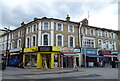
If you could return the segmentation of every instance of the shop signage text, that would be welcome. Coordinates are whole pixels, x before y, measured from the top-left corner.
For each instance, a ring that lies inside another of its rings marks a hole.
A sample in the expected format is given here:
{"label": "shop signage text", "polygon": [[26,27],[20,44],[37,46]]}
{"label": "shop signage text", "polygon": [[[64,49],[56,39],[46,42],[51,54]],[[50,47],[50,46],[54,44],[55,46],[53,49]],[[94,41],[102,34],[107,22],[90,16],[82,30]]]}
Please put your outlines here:
{"label": "shop signage text", "polygon": [[98,51],[96,50],[82,50],[82,54],[87,54],[91,55],[89,54],[93,55],[97,55],[98,53]]}

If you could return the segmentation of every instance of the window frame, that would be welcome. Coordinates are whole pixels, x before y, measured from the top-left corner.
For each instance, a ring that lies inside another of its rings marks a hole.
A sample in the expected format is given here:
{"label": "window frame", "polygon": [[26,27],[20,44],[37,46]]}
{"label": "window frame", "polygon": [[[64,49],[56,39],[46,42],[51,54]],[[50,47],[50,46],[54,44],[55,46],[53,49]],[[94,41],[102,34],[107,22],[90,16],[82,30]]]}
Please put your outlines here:
{"label": "window frame", "polygon": [[[68,25],[68,32],[74,33],[74,25]],[[71,32],[70,28],[71,26],[73,30]]]}
{"label": "window frame", "polygon": [[69,35],[68,38],[68,47],[71,47],[70,44],[70,37],[73,37],[73,46],[72,47],[75,47],[75,37],[73,35]]}
{"label": "window frame", "polygon": [[61,44],[63,48],[64,44],[64,40],[63,42],[64,36],[61,34],[56,34],[56,46],[58,46],[58,36],[61,36],[62,38],[62,44]]}
{"label": "window frame", "polygon": [[[42,27],[43,25],[42,29],[45,30],[49,30],[50,29],[49,25],[50,27],[50,23],[48,21],[44,21],[46,22],[43,22]],[[44,23],[48,23],[48,29],[45,29],[44,24]]]}
{"label": "window frame", "polygon": [[[50,34],[48,33],[43,33],[42,36],[42,46],[50,46]],[[48,35],[48,45],[44,45],[44,35]]]}
{"label": "window frame", "polygon": [[[27,38],[26,36],[26,48],[32,47],[31,46],[30,41],[31,43],[30,39],[31,39],[29,35]],[[29,39],[29,47],[28,44],[28,37]]]}
{"label": "window frame", "polygon": [[[36,39],[37,36],[36,35],[32,35],[32,44],[31,42],[32,45],[31,46],[36,46],[37,40],[36,41],[37,37]],[[35,37],[35,45],[34,44],[33,37]]]}
{"label": "window frame", "polygon": [[[63,31],[63,24],[59,22],[57,22],[56,25],[56,30],[59,31]],[[61,24],[61,30],[58,29],[58,24]]]}

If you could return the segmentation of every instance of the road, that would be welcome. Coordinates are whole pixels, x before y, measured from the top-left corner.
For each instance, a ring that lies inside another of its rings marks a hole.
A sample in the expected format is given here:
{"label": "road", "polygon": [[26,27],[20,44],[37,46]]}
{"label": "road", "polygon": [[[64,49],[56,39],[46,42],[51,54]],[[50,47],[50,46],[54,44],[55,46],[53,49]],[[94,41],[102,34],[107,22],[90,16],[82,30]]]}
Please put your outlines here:
{"label": "road", "polygon": [[79,68],[79,71],[75,71],[71,68],[65,68],[61,69],[63,68],[55,69],[49,69],[44,71],[43,69],[21,69],[13,67],[10,67],[6,69],[7,70],[2,71],[2,79],[65,79],[63,80],[67,79],[65,80],[78,79],[118,79],[118,68],[105,67],[104,69],[104,67],[100,68],[101,67],[85,68]]}

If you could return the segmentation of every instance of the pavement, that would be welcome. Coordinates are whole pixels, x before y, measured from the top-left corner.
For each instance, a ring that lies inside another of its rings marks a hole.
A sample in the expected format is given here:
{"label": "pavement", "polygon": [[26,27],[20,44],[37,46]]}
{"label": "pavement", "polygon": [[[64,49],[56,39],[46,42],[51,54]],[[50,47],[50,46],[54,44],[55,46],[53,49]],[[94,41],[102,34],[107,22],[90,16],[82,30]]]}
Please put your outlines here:
{"label": "pavement", "polygon": [[108,67],[96,67],[88,68],[80,67],[78,71],[74,71],[74,69],[72,68],[61,68],[49,69],[45,70],[41,69],[22,69],[15,67],[7,67],[7,69],[3,71],[2,72],[2,79],[68,79],[66,80],[70,79],[68,80],[73,79],[118,79],[118,68],[112,68],[109,66],[110,67],[106,66]]}

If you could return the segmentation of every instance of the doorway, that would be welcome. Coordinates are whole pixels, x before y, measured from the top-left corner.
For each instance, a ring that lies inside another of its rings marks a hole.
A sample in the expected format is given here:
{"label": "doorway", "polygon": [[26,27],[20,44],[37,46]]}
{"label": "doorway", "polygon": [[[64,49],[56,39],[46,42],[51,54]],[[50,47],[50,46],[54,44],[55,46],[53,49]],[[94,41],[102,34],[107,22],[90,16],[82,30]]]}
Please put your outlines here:
{"label": "doorway", "polygon": [[46,64],[47,68],[51,68],[51,54],[41,54],[42,56],[42,64],[44,68],[44,64],[46,61],[47,66]]}

